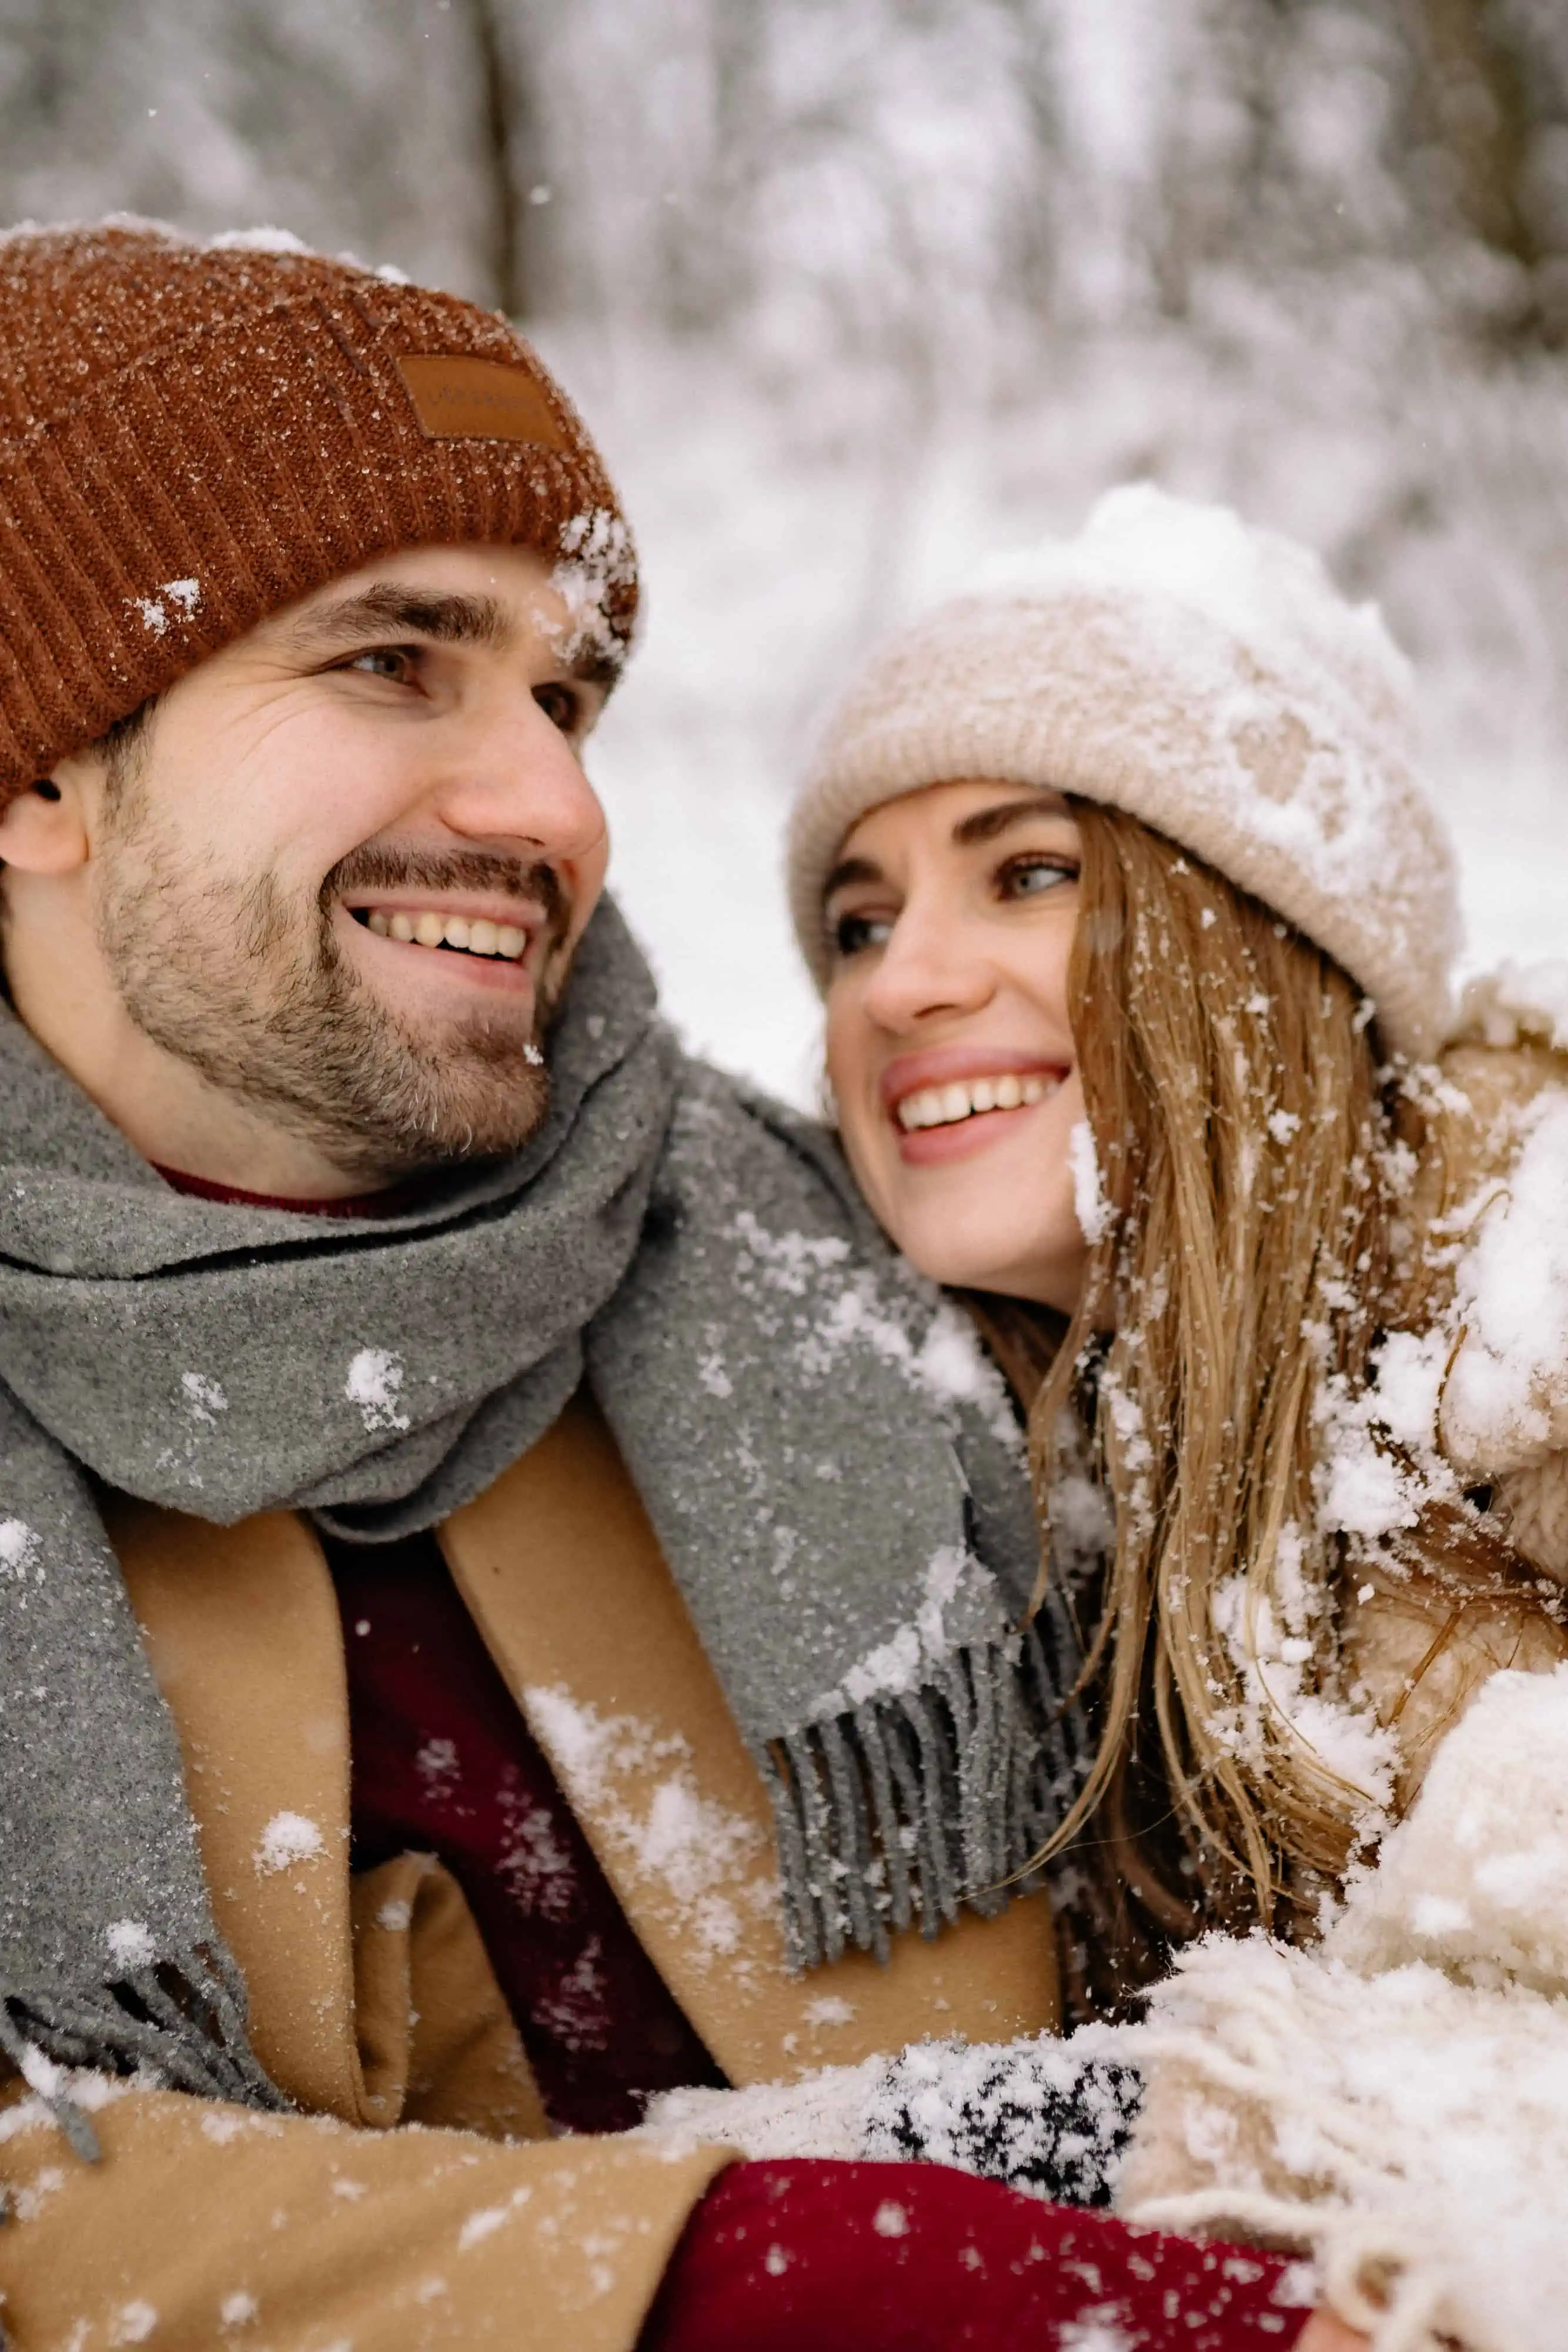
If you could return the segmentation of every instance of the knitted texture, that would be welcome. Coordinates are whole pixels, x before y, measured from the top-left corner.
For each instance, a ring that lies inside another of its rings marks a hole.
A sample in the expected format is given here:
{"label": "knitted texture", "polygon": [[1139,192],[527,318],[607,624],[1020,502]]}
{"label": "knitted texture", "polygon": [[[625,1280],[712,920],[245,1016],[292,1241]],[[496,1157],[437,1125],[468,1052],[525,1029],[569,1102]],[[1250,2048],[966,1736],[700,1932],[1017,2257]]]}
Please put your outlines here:
{"label": "knitted texture", "polygon": [[789,891],[798,939],[821,987],[831,964],[821,912],[824,883],[847,832],[871,809],[923,785],[969,778],[1047,787],[1124,809],[1207,862],[1323,947],[1374,999],[1386,1044],[1424,1058],[1435,1051],[1448,1020],[1449,971],[1459,938],[1452,848],[1422,782],[1410,673],[1374,608],[1346,604],[1312,552],[1215,508],[1197,506],[1143,484],[1110,493],[1078,538],[992,564],[971,588],[919,619],[874,653],[834,713],[793,812],[789,840]]}
{"label": "knitted texture", "polygon": [[628,635],[636,602],[632,555],[612,488],[579,419],[530,349],[503,320],[465,302],[313,254],[270,231],[203,246],[163,226],[120,218],[94,226],[20,229],[0,237],[0,804],[270,613],[381,552],[419,543],[521,543],[582,567],[612,662]]}

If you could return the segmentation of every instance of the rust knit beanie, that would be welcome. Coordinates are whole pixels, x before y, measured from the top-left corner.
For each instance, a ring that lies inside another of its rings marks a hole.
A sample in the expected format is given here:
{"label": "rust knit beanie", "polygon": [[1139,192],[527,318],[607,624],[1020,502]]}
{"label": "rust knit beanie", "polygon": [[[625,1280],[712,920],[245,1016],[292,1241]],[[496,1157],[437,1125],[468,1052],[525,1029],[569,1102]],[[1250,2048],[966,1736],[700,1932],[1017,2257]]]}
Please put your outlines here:
{"label": "rust knit beanie", "polygon": [[612,488],[580,420],[528,345],[497,315],[346,261],[326,259],[267,231],[202,244],[160,225],[119,217],[100,224],[0,234],[0,805],[276,609],[384,551],[421,543],[517,542],[568,565],[569,600],[612,664],[625,649],[637,600],[633,554]]}

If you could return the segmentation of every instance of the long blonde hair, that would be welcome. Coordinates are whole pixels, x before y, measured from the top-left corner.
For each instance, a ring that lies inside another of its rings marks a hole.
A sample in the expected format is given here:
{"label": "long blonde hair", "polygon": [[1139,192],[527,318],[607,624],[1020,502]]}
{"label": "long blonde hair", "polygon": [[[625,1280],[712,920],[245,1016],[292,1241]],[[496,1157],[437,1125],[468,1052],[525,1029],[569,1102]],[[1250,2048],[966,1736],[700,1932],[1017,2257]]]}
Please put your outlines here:
{"label": "long blonde hair", "polygon": [[[1260,1623],[1291,1644],[1321,1690],[1335,1692],[1334,1619],[1346,1539],[1318,1531],[1324,1400],[1361,1389],[1379,1334],[1419,1316],[1429,1276],[1402,1214],[1404,1180],[1426,1141],[1418,1101],[1384,1065],[1369,1005],[1335,961],[1213,870],[1119,811],[1075,803],[1083,845],[1079,914],[1068,979],[1073,1031],[1108,1217],[1091,1249],[1083,1297],[1030,1410],[1030,1454],[1043,1520],[1056,1483],[1065,1412],[1086,1428],[1115,1512],[1114,1541],[1087,1634],[1098,1748],[1086,1787],[1048,1853],[1068,1845],[1137,1899],[1158,1943],[1217,1920],[1277,1922],[1281,1902],[1302,1901],[1344,1868],[1365,1799],[1298,1730],[1249,1670]],[[1481,1516],[1457,1500],[1427,1510],[1399,1542],[1406,1564],[1472,1599],[1479,1589],[1520,1591],[1512,1554]]]}

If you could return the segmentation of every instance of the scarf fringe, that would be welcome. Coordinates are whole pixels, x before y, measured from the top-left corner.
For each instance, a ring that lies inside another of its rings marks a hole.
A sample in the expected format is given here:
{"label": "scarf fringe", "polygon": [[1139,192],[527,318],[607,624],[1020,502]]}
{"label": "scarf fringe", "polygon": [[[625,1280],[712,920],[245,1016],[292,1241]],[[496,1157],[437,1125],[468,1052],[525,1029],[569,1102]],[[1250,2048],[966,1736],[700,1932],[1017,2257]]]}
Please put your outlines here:
{"label": "scarf fringe", "polygon": [[246,2032],[243,1989],[233,1962],[193,1948],[99,1987],[61,1996],[0,1992],[0,2045],[45,2105],[74,2151],[83,2161],[98,2161],[100,2152],[97,2134],[78,2101],[46,2078],[53,2069],[85,2070],[123,2077],[147,2072],[163,2087],[268,2112],[287,2112],[291,2104],[267,2076],[250,2049]]}
{"label": "scarf fringe", "polygon": [[1077,1654],[1076,1635],[1060,1596],[1051,1594],[1023,1633],[954,1654],[919,1691],[883,1697],[778,1738],[759,1759],[772,1801],[781,1873],[787,1958],[795,1972],[836,1960],[851,1947],[887,1959],[890,1936],[916,1922],[928,1938],[966,1908],[991,1917],[1040,1880],[1028,1867],[1082,1785],[1089,1753],[1085,1726],[1061,1668]]}

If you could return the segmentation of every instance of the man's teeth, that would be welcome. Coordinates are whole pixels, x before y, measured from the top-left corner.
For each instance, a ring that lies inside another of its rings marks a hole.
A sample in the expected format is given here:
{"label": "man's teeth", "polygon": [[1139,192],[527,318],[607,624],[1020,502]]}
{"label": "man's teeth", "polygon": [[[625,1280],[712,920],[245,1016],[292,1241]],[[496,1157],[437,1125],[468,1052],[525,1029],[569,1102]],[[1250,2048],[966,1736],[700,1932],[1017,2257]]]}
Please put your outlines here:
{"label": "man's teeth", "polygon": [[480,956],[518,960],[528,947],[528,932],[519,927],[458,916],[443,917],[430,909],[415,915],[374,908],[366,916],[367,927],[378,936],[432,948],[448,947]]}
{"label": "man's teeth", "polygon": [[896,1106],[895,1115],[902,1129],[907,1131],[960,1122],[977,1113],[1038,1105],[1058,1090],[1061,1079],[1040,1072],[950,1082],[943,1086],[925,1088],[904,1097]]}

